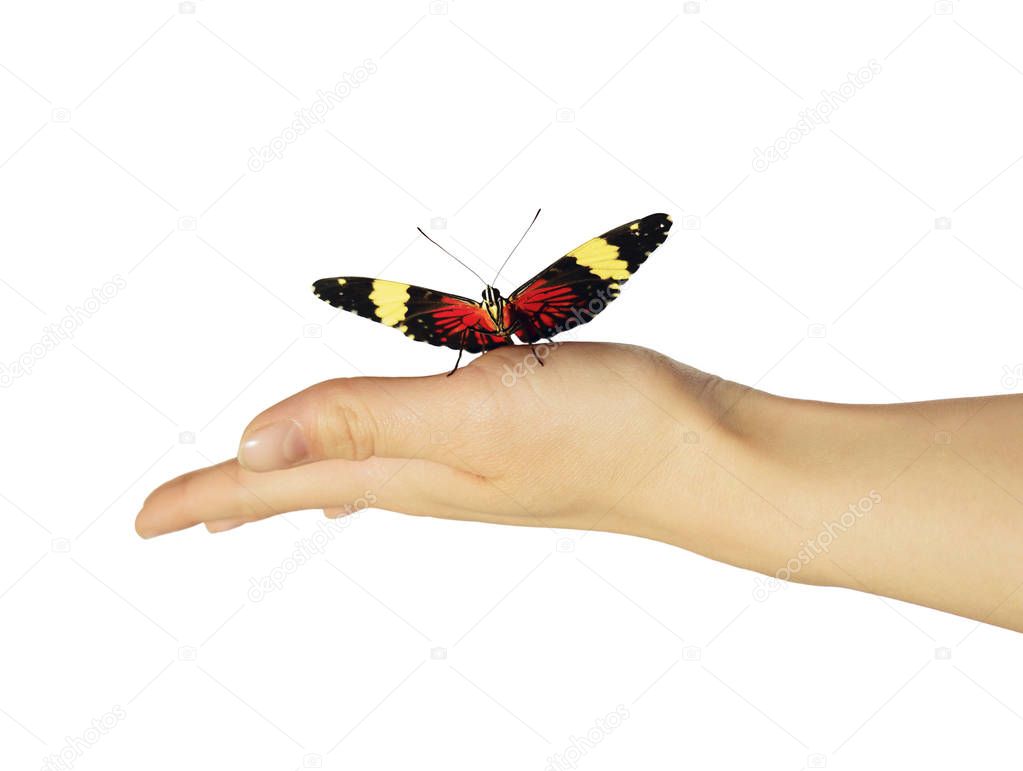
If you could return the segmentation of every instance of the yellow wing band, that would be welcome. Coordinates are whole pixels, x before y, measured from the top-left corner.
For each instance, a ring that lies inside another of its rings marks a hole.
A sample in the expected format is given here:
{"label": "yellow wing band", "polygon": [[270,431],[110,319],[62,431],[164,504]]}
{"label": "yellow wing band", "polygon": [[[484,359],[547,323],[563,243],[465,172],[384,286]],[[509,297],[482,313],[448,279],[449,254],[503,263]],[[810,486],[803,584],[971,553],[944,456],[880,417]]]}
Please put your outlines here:
{"label": "yellow wing band", "polygon": [[373,281],[373,288],[368,298],[375,306],[375,314],[383,324],[394,327],[405,319],[409,297],[409,285],[405,284],[377,279]]}
{"label": "yellow wing band", "polygon": [[588,241],[567,254],[592,273],[602,279],[627,280],[630,276],[627,262],[619,258],[619,251],[618,247],[609,243],[601,236]]}

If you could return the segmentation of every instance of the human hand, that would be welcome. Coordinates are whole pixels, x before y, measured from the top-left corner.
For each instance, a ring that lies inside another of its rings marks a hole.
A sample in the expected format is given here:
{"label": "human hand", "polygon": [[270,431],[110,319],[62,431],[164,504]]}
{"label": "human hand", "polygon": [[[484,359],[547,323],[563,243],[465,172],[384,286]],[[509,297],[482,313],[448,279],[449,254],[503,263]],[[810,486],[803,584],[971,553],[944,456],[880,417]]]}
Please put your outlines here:
{"label": "human hand", "polygon": [[[1023,466],[1017,438],[1023,426],[1023,396],[886,405],[843,405],[780,398],[704,374],[641,347],[607,344],[573,343],[536,347],[545,367],[526,346],[495,349],[450,377],[340,379],[324,382],[286,399],[255,418],[244,433],[238,458],[183,475],[150,494],[135,522],[138,533],[146,538],[201,524],[214,533],[288,511],[321,508],[332,517],[370,506],[411,514],[509,524],[618,532],[653,538],[786,580],[843,586],[915,602],[1023,631],[1023,571],[1017,558],[1022,536],[1014,496],[1005,496],[1003,484],[977,483],[977,468],[991,468],[1015,480]],[[935,427],[958,426],[956,452],[935,444]]]}
{"label": "human hand", "polygon": [[696,467],[681,457],[697,435],[705,445],[714,440],[706,431],[722,411],[714,395],[722,381],[639,347],[608,344],[572,343],[538,347],[535,355],[525,345],[496,349],[448,377],[339,379],[323,382],[284,400],[256,417],[244,432],[238,458],[188,473],[163,485],[150,495],[136,521],[137,532],[147,538],[203,523],[214,533],[287,511],[320,508],[333,517],[366,505],[411,514],[512,524],[617,531],[676,541],[677,513],[687,500],[701,508],[689,482]]}

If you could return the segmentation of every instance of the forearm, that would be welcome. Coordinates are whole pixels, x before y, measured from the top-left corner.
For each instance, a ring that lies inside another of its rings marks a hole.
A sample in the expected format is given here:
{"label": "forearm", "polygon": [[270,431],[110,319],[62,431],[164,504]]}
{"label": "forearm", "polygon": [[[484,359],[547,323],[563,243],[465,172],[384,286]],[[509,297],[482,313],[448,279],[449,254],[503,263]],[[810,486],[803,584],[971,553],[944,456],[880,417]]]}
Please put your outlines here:
{"label": "forearm", "polygon": [[786,399],[720,382],[706,405],[707,425],[698,442],[676,457],[661,479],[682,474],[691,489],[663,498],[648,535],[782,579],[847,587],[905,600],[1023,631],[1023,454],[1018,447],[1023,431],[1023,397],[1012,396],[887,405],[841,405]]}

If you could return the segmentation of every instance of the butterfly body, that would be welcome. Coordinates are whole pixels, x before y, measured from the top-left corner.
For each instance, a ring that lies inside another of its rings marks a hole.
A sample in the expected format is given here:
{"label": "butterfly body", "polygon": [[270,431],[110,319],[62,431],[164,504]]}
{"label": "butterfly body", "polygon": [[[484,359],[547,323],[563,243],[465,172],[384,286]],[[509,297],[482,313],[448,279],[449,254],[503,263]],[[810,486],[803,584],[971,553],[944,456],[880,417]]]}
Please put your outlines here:
{"label": "butterfly body", "polygon": [[511,311],[511,306],[507,305],[499,290],[494,287],[488,285],[484,291],[482,304],[490,321],[493,325],[495,332],[508,339],[515,329]]}
{"label": "butterfly body", "polygon": [[496,288],[487,284],[480,301],[409,284],[362,277],[321,278],[312,285],[317,296],[332,305],[395,328],[414,340],[475,354],[519,341],[530,345],[589,321],[617,296],[621,287],[665,238],[672,222],[667,214],[652,214],[614,229],[570,251],[506,297]]}

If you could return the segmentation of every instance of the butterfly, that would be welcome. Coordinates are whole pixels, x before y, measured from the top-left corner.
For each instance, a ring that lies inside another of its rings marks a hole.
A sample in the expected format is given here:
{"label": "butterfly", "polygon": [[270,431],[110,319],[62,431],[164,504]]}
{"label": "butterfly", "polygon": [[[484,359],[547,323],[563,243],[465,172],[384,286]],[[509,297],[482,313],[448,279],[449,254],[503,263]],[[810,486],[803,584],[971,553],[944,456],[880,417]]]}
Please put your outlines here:
{"label": "butterfly", "polygon": [[413,340],[458,350],[458,359],[449,375],[456,371],[463,352],[477,353],[520,342],[531,345],[591,320],[619,295],[620,288],[666,238],[672,222],[668,214],[655,213],[619,226],[576,247],[505,297],[489,281],[479,301],[410,284],[364,277],[338,277],[318,279],[313,285],[314,294],[331,305],[395,328]]}

